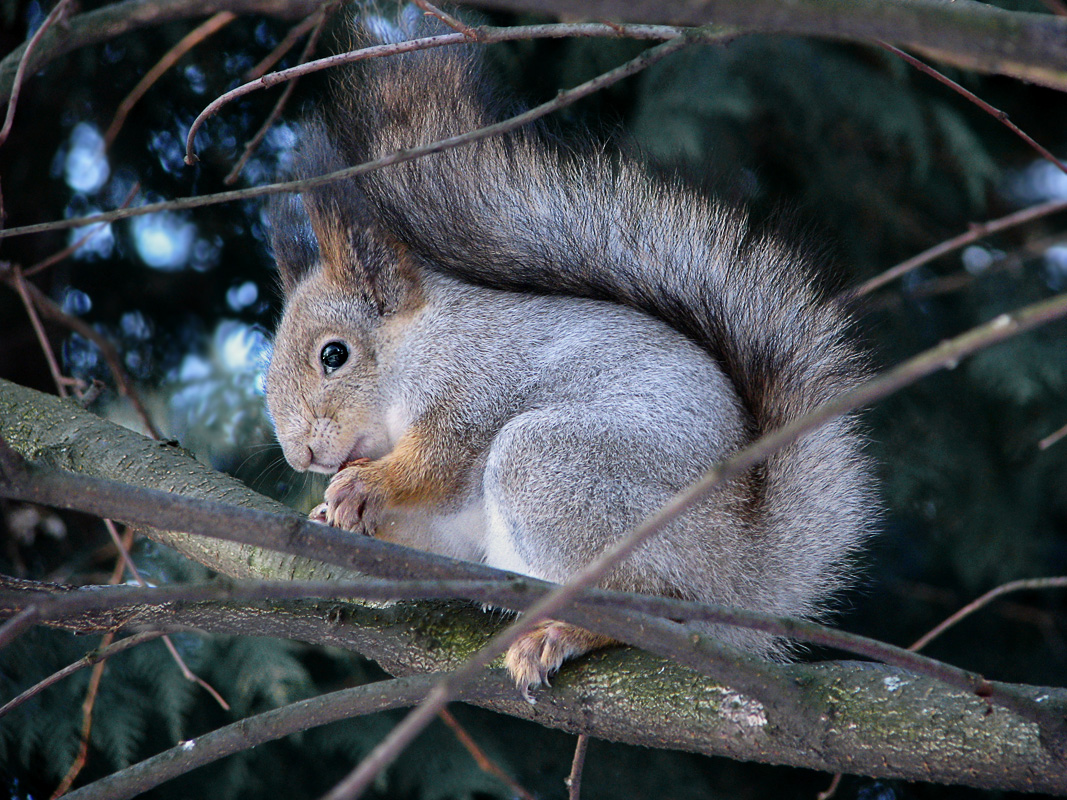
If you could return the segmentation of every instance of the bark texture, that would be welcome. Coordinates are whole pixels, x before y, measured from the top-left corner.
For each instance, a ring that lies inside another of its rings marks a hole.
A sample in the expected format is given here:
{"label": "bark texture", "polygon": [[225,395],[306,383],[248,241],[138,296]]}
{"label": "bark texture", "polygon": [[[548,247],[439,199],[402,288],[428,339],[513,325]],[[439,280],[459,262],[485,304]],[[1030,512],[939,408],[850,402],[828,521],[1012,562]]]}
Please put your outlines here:
{"label": "bark texture", "polygon": [[[764,705],[707,676],[631,647],[599,652],[565,668],[533,707],[524,701],[498,669],[495,691],[479,690],[471,700],[481,706],[573,732],[583,731],[599,738],[834,771],[996,788],[1067,794],[1067,761],[1043,737],[1037,725],[976,696],[900,670],[869,663],[843,662],[774,666],[783,686],[797,690],[805,714],[803,742],[797,739],[798,726],[776,718]],[[384,608],[370,604],[305,602],[158,605],[79,617],[64,624],[78,630],[194,629],[231,634],[279,636],[348,648],[373,658],[395,676],[450,669],[489,639],[501,621],[465,603],[402,602]],[[203,466],[177,447],[155,443],[86,412],[74,404],[0,380],[0,436],[26,458],[83,473],[264,510],[282,508],[234,481]],[[265,578],[342,576],[343,571],[311,561],[186,534],[149,530],[147,534],[220,571],[236,576]],[[1016,686],[1011,689],[1036,703],[1067,715],[1067,689]],[[18,607],[18,585],[6,580],[0,610],[5,617]]]}

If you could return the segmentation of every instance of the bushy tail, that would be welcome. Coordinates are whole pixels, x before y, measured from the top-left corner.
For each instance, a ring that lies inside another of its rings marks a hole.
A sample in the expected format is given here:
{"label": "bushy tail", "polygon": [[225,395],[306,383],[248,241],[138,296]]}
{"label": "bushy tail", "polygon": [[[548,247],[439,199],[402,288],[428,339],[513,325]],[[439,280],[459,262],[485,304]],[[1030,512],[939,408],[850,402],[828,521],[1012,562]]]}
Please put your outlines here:
{"label": "bushy tail", "polygon": [[[571,153],[529,129],[483,140],[362,176],[359,182],[386,229],[426,258],[430,266],[467,281],[507,290],[574,295],[626,304],[663,320],[707,349],[730,377],[752,417],[753,437],[781,426],[854,385],[862,375],[861,359],[845,339],[846,317],[817,296],[802,255],[771,237],[750,234],[743,216],[679,186],[651,180],[642,167],[624,157],[596,152]],[[852,421],[838,420],[771,457],[763,468],[762,496],[756,499],[769,554],[768,575],[790,576],[776,606],[786,612],[809,612],[836,585],[843,559],[865,538],[874,507],[867,467]],[[335,134],[347,160],[357,163],[495,123],[497,105],[483,82],[473,47],[435,49],[374,61],[345,80]]]}

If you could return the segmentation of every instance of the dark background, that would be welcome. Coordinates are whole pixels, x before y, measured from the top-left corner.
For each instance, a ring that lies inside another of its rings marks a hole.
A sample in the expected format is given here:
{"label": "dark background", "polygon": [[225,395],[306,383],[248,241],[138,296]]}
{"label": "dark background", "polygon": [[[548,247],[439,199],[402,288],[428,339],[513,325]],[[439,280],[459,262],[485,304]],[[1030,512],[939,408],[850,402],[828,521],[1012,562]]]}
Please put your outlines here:
{"label": "dark background", "polygon": [[[692,48],[560,114],[549,123],[565,136],[611,138],[646,152],[654,164],[749,208],[756,225],[783,226],[821,252],[827,291],[841,290],[985,219],[1067,193],[1067,181],[990,116],[882,50],[810,40],[749,37],[723,47]],[[1041,452],[1036,443],[1067,422],[1067,331],[1061,322],[1000,345],[879,403],[865,415],[882,480],[885,519],[856,590],[840,599],[837,621],[844,627],[906,646],[966,601],[1008,579],[1067,574],[1067,441]],[[118,222],[79,253],[33,278],[37,287],[115,342],[163,432],[261,491],[301,504],[323,488],[288,473],[273,442],[257,387],[266,338],[279,311],[259,203],[246,201],[162,217],[146,228]],[[202,130],[197,168],[180,163],[186,129],[195,115],[271,49],[289,27],[282,22],[244,17],[184,56],[135,107],[107,155],[108,180],[81,193],[71,185],[102,162],[69,168],[110,122],[116,108],[144,72],[195,23],[176,23],[128,35],[57,60],[27,82],[10,139],[0,149],[0,175],[7,228],[118,206],[137,180],[140,202],[216,191],[280,91],[260,92],[227,107]],[[380,675],[375,667],[347,654],[280,641],[182,635],[176,639],[190,665],[235,705],[230,715],[182,678],[158,641],[110,661],[96,706],[90,760],[85,781],[246,714]],[[1001,313],[1060,291],[1067,282],[1063,216],[1030,224],[933,263],[857,305],[857,331],[878,366],[887,366]],[[747,797],[813,798],[830,780],[821,774],[593,742],[582,797],[684,798]],[[325,728],[228,759],[164,786],[149,797],[261,798],[283,786],[290,797],[317,797],[387,731],[394,717],[383,714]],[[1016,594],[966,621],[929,647],[928,654],[1001,680],[1063,686],[1067,663],[1064,592]],[[31,511],[0,501],[0,567],[7,574],[68,582],[105,581],[114,559],[101,525],[81,517]],[[13,797],[48,796],[76,751],[86,670],[0,722],[0,780]],[[540,102],[635,55],[646,45],[635,42],[572,40],[515,43],[490,47],[491,70],[528,102]],[[508,797],[507,788],[480,772],[446,727],[437,722],[378,784],[376,797],[416,798]],[[455,712],[479,742],[528,789],[544,797],[561,797],[574,739],[518,721],[459,707]],[[1067,104],[1060,94],[1019,82],[947,70],[1058,155],[1067,156]],[[0,698],[4,700],[90,649],[95,641],[38,629],[0,653]],[[55,390],[17,294],[0,284],[0,376],[43,390]],[[67,373],[109,385],[93,409],[134,425],[94,345],[51,323],[47,333]],[[301,81],[282,124],[261,146],[238,186],[269,182],[292,140],[292,125],[323,91],[320,78]],[[839,793],[842,798],[987,797],[978,791],[848,778]],[[28,267],[71,242],[68,231],[0,241],[0,260]],[[0,2],[0,53],[10,52],[43,17],[38,3]],[[144,541],[134,555],[152,581],[201,576],[202,569]],[[159,267],[160,245],[173,251],[171,263]],[[341,49],[327,36],[318,53]],[[1042,12],[1038,1],[1008,6]]]}

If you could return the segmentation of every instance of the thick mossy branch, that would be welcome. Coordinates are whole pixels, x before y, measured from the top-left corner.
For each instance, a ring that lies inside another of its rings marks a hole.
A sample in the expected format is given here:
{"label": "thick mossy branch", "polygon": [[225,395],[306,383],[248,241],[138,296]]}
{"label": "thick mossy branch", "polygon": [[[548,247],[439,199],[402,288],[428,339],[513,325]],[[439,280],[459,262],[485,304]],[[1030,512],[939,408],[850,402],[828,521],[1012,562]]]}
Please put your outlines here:
{"label": "thick mossy branch", "polygon": [[[293,514],[288,508],[253,491],[239,481],[222,476],[171,443],[152,440],[90,414],[73,403],[0,380],[0,435],[26,459],[84,475],[118,480],[131,485],[232,504],[268,512]],[[331,579],[348,574],[339,568],[266,550],[204,537],[177,534],[160,530],[144,530],[148,536],[217,571],[235,577],[290,579]]]}
{"label": "thick mossy branch", "polygon": [[[554,727],[619,741],[860,774],[955,783],[986,787],[1067,793],[1067,763],[1041,737],[1038,726],[977,697],[902,671],[866,663],[773,666],[768,670],[799,695],[804,720],[782,720],[761,703],[686,668],[637,650],[622,648],[600,652],[565,668],[535,706],[528,705],[501,674],[495,691],[477,698],[477,704]],[[230,634],[277,636],[344,647],[368,655],[396,675],[451,669],[492,635],[500,619],[460,603],[400,603],[383,608],[355,603],[289,602],[146,605],[109,614],[87,615],[63,623],[77,630],[197,629]],[[84,474],[270,511],[282,508],[227,477],[209,470],[178,448],[155,443],[85,412],[78,405],[0,381],[0,436],[25,458]],[[220,572],[243,577],[324,577],[341,571],[311,561],[183,534],[147,530],[149,534]],[[1015,686],[1012,692],[1063,714],[1067,709],[1066,690]],[[8,617],[15,606],[8,604],[0,612]],[[805,731],[804,743],[798,745],[797,730]]]}

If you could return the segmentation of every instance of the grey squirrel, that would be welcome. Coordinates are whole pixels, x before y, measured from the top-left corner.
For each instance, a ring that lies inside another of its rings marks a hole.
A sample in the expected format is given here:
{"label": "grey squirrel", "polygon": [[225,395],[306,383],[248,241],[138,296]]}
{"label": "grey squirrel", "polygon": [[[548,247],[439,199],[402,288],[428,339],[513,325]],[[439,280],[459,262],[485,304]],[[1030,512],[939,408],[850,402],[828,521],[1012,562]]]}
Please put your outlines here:
{"label": "grey squirrel", "polygon": [[[285,302],[267,378],[267,403],[286,458],[294,468],[331,474],[321,515],[331,524],[399,543],[560,583],[722,458],[855,385],[863,375],[862,359],[846,337],[847,316],[818,295],[804,254],[774,237],[750,232],[743,215],[674,183],[652,180],[639,162],[598,150],[575,153],[527,128],[324,186],[273,205],[271,235]],[[848,576],[848,561],[870,532],[875,506],[871,474],[854,421],[843,417],[808,435],[684,514],[603,581],[606,587],[730,605],[790,616],[814,616]],[[374,60],[346,74],[326,117],[306,124],[295,173],[314,176],[496,122],[500,106],[482,78],[476,46],[466,44]],[[512,646],[505,663],[523,693],[545,681],[566,659],[609,643],[603,636],[550,620]],[[772,657],[784,649],[768,634],[724,626],[712,630],[729,643]],[[378,38],[414,37],[409,18],[404,31],[374,20]]]}

